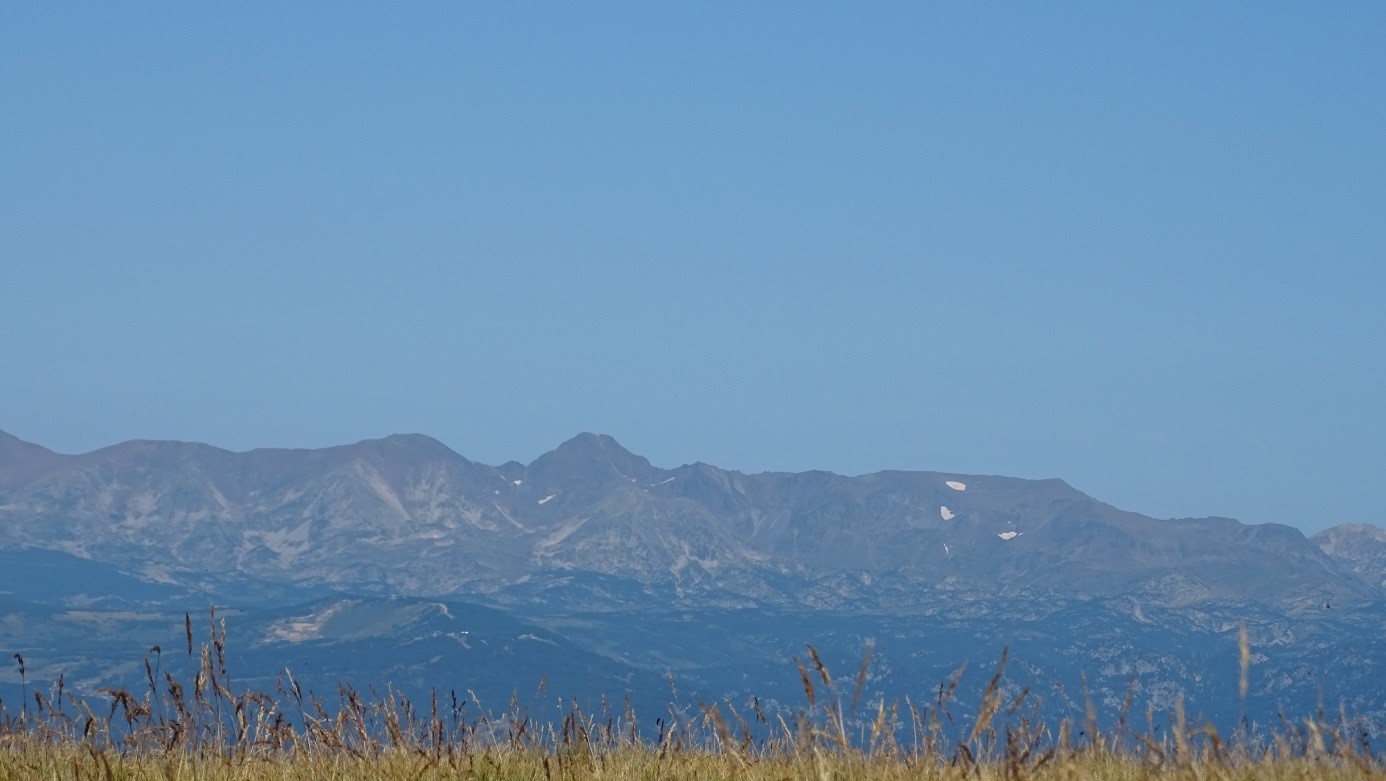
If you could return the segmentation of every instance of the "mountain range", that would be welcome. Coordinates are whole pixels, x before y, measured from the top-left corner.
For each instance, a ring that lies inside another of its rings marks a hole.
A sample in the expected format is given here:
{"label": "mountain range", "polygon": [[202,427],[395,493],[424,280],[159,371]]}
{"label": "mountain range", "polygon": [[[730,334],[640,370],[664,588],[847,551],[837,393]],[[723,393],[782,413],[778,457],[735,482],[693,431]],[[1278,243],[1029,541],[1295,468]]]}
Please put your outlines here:
{"label": "mountain range", "polygon": [[[1179,689],[1214,715],[1231,706],[1226,672],[1243,622],[1257,647],[1262,715],[1338,693],[1364,713],[1385,716],[1386,543],[1386,530],[1363,524],[1337,526],[1308,538],[1294,527],[1217,518],[1157,519],[1114,508],[1059,481],[933,472],[886,471],[851,477],[824,472],[746,474],[700,463],[660,469],[605,435],[581,434],[529,463],[477,464],[425,435],[400,435],[318,450],[263,449],[237,453],[195,443],[130,441],[81,455],[62,455],[0,432],[0,551],[16,562],[43,560],[58,580],[101,576],[80,594],[54,592],[42,572],[0,587],[0,644],[22,650],[40,615],[59,625],[73,613],[119,615],[150,608],[181,620],[180,605],[240,603],[266,661],[373,638],[428,652],[435,678],[448,676],[447,655],[421,637],[448,637],[448,615],[489,615],[482,623],[585,660],[573,681],[657,682],[677,671],[706,697],[737,693],[791,699],[794,677],[782,675],[795,648],[812,641],[846,663],[872,641],[878,648],[872,686],[884,698],[1011,647],[1022,677],[1072,685],[1054,704],[1076,707],[1077,672],[1088,672],[1106,700],[1135,680],[1149,704],[1168,706]],[[522,642],[501,666],[518,687],[561,667],[552,655],[527,660]],[[338,635],[283,630],[296,619],[303,626],[338,626]],[[101,624],[117,634],[141,631],[117,616]],[[377,676],[380,664],[355,670],[336,664],[321,669]],[[76,663],[110,671],[88,652]]]}

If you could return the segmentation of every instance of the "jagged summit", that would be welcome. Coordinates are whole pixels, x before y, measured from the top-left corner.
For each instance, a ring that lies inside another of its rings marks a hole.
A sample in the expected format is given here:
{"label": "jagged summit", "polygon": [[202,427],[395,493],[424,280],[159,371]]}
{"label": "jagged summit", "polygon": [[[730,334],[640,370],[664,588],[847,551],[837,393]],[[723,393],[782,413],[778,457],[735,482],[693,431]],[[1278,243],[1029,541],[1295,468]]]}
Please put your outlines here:
{"label": "jagged summit", "polygon": [[497,467],[471,462],[431,437],[408,433],[315,450],[262,449],[239,453],[193,443],[131,441],[80,456],[60,456],[7,435],[0,437],[0,546],[74,551],[121,566],[338,583],[384,582],[410,595],[502,591],[536,578],[582,574],[635,580],[642,588],[675,587],[689,599],[712,589],[743,604],[797,604],[808,593],[821,605],[923,607],[943,588],[955,592],[1081,595],[1088,599],[1134,592],[1156,602],[1238,598],[1296,605],[1379,597],[1381,578],[1365,541],[1347,558],[1336,545],[1313,544],[1292,528],[1215,519],[1159,520],[1119,510],[1057,481],[949,473],[889,471],[853,477],[824,472],[743,474],[700,463],[662,470],[605,434],[581,433],[525,465],[512,462]]}
{"label": "jagged summit", "polygon": [[568,484],[584,481],[597,485],[620,479],[638,481],[662,471],[652,466],[648,460],[627,450],[611,436],[584,432],[572,437],[553,450],[538,457],[525,469],[530,479]]}
{"label": "jagged summit", "polygon": [[551,452],[571,457],[593,458],[614,461],[628,460],[636,456],[621,445],[610,435],[582,432],[565,441]]}
{"label": "jagged summit", "polygon": [[[1160,520],[1114,508],[1059,481],[922,471],[886,471],[852,477],[823,471],[743,473],[700,462],[661,470],[608,436],[583,432],[526,464],[470,462],[431,437],[405,433],[320,449],[259,449],[238,453],[193,443],[132,441],[82,455],[64,455],[0,434],[0,595],[29,593],[44,566],[61,567],[62,604],[25,625],[21,608],[14,636],[49,637],[54,620],[83,639],[108,622],[77,618],[97,600],[131,618],[148,614],[134,598],[239,604],[256,592],[273,599],[331,598],[250,626],[248,648],[277,669],[289,653],[325,674],[344,661],[358,674],[455,666],[460,678],[482,669],[493,680],[524,680],[481,653],[519,660],[538,651],[536,678],[553,670],[559,642],[573,641],[644,670],[703,670],[719,693],[777,680],[787,651],[812,641],[829,658],[860,659],[862,639],[878,637],[882,676],[869,679],[874,690],[904,692],[1004,646],[1044,686],[1085,669],[1095,697],[1119,703],[1135,679],[1158,708],[1174,708],[1180,685],[1198,681],[1188,700],[1198,710],[1241,701],[1224,670],[1236,656],[1238,626],[1247,626],[1262,658],[1250,684],[1273,701],[1323,702],[1322,680],[1304,670],[1350,669],[1329,697],[1352,696],[1354,712],[1382,712],[1380,639],[1386,628],[1386,531],[1363,525],[1341,526],[1307,539],[1295,528],[1214,518]],[[505,637],[487,631],[463,605],[477,600],[549,623],[556,635],[511,627]],[[390,659],[372,671],[358,666],[375,657],[334,643],[363,630]],[[769,692],[784,702],[798,691]],[[127,618],[143,633],[152,623]]]}

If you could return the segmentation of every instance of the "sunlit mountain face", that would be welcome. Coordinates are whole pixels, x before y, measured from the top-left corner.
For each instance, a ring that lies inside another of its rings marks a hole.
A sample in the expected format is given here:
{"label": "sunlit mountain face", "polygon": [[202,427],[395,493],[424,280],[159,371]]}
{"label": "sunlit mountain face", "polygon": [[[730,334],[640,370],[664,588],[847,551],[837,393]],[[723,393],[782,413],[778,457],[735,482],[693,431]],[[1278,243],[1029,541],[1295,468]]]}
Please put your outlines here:
{"label": "sunlit mountain face", "polygon": [[[1083,679],[1096,703],[1120,705],[1130,690],[1140,710],[1167,711],[1182,694],[1187,709],[1213,718],[1273,721],[1278,713],[1307,713],[1322,702],[1364,714],[1386,714],[1386,531],[1362,524],[1334,527],[1309,539],[1293,527],[1220,519],[1157,519],[1119,510],[1058,481],[926,472],[886,472],[850,477],[823,472],[742,474],[701,463],[660,469],[604,435],[581,434],[529,464],[476,464],[424,435],[397,436],[328,449],[229,451],[187,442],[128,442],[82,455],[60,455],[0,433],[0,650],[27,658],[27,678],[0,673],[0,697],[11,703],[21,687],[65,675],[70,685],[96,688],[144,675],[143,656],[175,668],[193,622],[206,630],[214,604],[245,682],[271,688],[287,674],[324,692],[343,680],[423,694],[438,689],[502,706],[518,692],[543,709],[562,696],[632,700],[656,715],[670,703],[756,696],[769,703],[798,707],[804,696],[791,658],[811,642],[838,675],[852,679],[870,647],[864,697],[924,697],[964,662],[981,685],[1007,647],[1007,680],[1040,693],[1055,714],[1084,708]],[[1244,625],[1255,652],[1245,701],[1238,691],[1238,633]]]}

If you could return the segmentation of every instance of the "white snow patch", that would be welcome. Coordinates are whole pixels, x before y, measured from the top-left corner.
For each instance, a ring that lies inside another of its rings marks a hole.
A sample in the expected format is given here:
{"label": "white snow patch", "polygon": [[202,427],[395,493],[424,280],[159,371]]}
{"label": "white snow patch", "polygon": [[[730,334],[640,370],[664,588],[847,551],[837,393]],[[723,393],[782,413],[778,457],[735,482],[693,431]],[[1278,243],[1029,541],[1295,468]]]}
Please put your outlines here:
{"label": "white snow patch", "polygon": [[954,512],[946,506],[940,506],[940,515],[944,521],[951,520],[956,517]]}
{"label": "white snow patch", "polygon": [[531,634],[526,633],[517,637],[518,640],[534,641],[544,643],[555,646],[558,646],[554,641]]}
{"label": "white snow patch", "polygon": [[1008,531],[1004,532],[1000,532],[997,536],[1003,540],[1010,540],[1018,536],[1018,532],[1012,531]]}
{"label": "white snow patch", "polygon": [[544,498],[537,501],[537,504],[543,505],[554,499],[557,495],[549,495]]}
{"label": "white snow patch", "polygon": [[966,490],[966,484],[958,481],[946,481],[945,485],[953,490],[962,491]]}
{"label": "white snow patch", "polygon": [[670,477],[658,483],[652,484],[652,487],[655,487],[666,484],[675,480],[677,477]]}
{"label": "white snow patch", "polygon": [[513,481],[513,485],[520,486],[523,482],[523,480],[519,479]]}

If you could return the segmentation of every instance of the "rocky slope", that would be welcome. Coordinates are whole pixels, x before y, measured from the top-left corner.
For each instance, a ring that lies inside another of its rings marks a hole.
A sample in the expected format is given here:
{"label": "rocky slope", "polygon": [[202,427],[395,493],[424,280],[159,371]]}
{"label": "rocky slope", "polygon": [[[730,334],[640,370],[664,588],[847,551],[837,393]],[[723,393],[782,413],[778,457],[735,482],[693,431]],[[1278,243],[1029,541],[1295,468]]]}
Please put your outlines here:
{"label": "rocky slope", "polygon": [[1316,544],[1291,527],[1215,518],[1160,520],[1118,510],[1057,481],[923,472],[883,472],[850,478],[825,472],[741,474],[702,463],[661,469],[605,436],[582,434],[528,464],[485,465],[470,461],[427,436],[407,435],[318,450],[255,450],[238,454],[200,444],[134,441],[79,455],[60,455],[0,433],[0,547],[57,550],[117,565],[152,579],[194,586],[208,578],[249,578],[410,595],[492,595],[499,599],[533,599],[580,576],[609,577],[615,589],[666,593],[691,605],[929,609],[951,594],[1105,598],[1129,593],[1149,604],[1176,606],[1231,600],[1272,604],[1291,611],[1380,596],[1379,558],[1334,559],[1344,543]]}
{"label": "rocky slope", "polygon": [[1368,582],[1386,589],[1386,529],[1360,523],[1339,525],[1315,534],[1311,539],[1328,555]]}
{"label": "rocky slope", "polygon": [[[489,701],[548,678],[566,695],[633,694],[656,714],[673,693],[671,673],[689,707],[725,696],[800,706],[800,683],[790,657],[812,642],[835,671],[855,669],[868,646],[874,648],[867,693],[879,699],[924,698],[963,661],[976,671],[961,691],[977,695],[1002,647],[1010,647],[1012,684],[1046,692],[1051,715],[1082,715],[1084,687],[1110,712],[1133,691],[1135,712],[1167,712],[1182,695],[1189,712],[1228,726],[1244,716],[1261,723],[1339,703],[1386,731],[1386,656],[1379,645],[1386,628],[1386,532],[1369,526],[1340,526],[1307,539],[1296,529],[1215,518],[1159,520],[1113,508],[1058,481],[923,472],[744,474],[701,463],[660,469],[605,436],[582,434],[526,465],[474,463],[426,436],[399,436],[320,450],[256,450],[239,454],[188,442],[128,442],[82,455],[62,455],[0,433],[0,651],[31,659],[29,683],[67,672],[72,681],[139,684],[145,648],[178,646],[184,610],[204,615],[210,602],[227,608],[244,676],[269,685],[285,668],[324,692],[341,680],[401,685],[424,697],[435,687],[475,688]],[[1237,637],[1246,625],[1254,651],[1248,702],[1237,693]],[[27,682],[0,666],[0,701],[22,696]]]}

